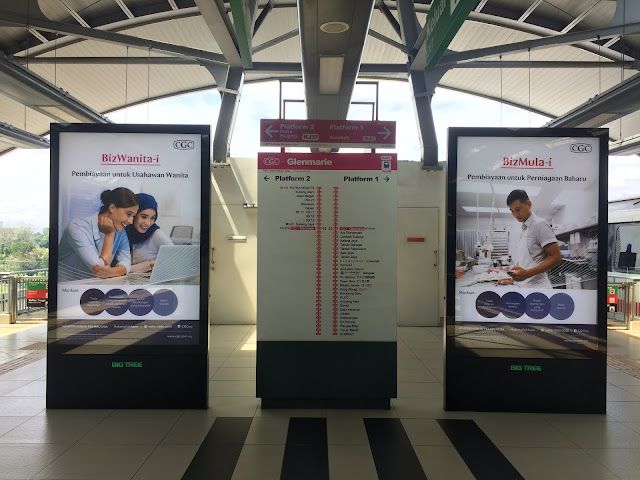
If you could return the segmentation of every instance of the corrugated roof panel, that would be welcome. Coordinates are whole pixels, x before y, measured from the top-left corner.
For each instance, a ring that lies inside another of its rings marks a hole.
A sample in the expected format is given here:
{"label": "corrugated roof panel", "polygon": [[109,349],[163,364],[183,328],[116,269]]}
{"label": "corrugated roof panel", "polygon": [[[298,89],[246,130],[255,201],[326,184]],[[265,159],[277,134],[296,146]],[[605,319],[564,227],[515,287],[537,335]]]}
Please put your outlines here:
{"label": "corrugated roof panel", "polygon": [[[114,110],[130,103],[135,103],[158,96],[166,95],[213,84],[213,79],[206,69],[197,65],[190,66],[184,65],[108,65],[57,65],[57,86],[74,93],[75,98],[102,112]],[[54,81],[52,65],[34,65],[34,71],[52,82]],[[102,93],[96,96],[97,91]]]}
{"label": "corrugated roof panel", "polygon": [[153,40],[219,53],[221,52],[204,20],[201,16],[196,16],[155,23],[120,31],[120,33],[127,34]]}
{"label": "corrugated roof panel", "polygon": [[452,41],[449,48],[455,51],[463,51],[494,46],[501,45],[538,38],[537,36],[523,32],[511,30],[503,27],[472,21],[466,21]]}
{"label": "corrugated roof panel", "polygon": [[0,122],[7,123],[17,128],[29,131],[33,133],[40,134],[49,130],[49,123],[57,121],[34,110],[16,102],[8,97],[0,95]]}
{"label": "corrugated roof panel", "polygon": [[265,20],[255,36],[252,38],[252,44],[254,47],[258,45],[281,35],[298,27],[297,8],[274,8],[267,16]]}
{"label": "corrugated roof panel", "polygon": [[[366,42],[363,51],[361,63],[398,63],[403,64],[407,62],[407,58],[406,54],[394,47],[382,41],[367,35]],[[397,42],[402,43],[384,15],[378,11],[374,10],[370,24],[370,28],[379,33],[384,35]]]}
{"label": "corrugated roof panel", "polygon": [[[260,62],[292,62],[301,63],[300,36],[296,36],[269,48],[256,53],[252,57],[253,61]],[[257,46],[255,42],[253,46]]]}

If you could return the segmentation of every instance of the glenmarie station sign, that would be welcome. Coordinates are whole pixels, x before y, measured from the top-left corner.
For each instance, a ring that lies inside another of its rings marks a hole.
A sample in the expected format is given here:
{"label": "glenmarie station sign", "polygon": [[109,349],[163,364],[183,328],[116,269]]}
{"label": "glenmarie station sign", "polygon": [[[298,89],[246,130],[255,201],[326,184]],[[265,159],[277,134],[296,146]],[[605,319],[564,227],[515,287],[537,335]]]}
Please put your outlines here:
{"label": "glenmarie station sign", "polygon": [[386,148],[394,148],[396,141],[396,127],[394,121],[360,121],[338,120],[296,120],[262,119],[260,125],[260,145],[284,147],[292,146],[329,147]]}

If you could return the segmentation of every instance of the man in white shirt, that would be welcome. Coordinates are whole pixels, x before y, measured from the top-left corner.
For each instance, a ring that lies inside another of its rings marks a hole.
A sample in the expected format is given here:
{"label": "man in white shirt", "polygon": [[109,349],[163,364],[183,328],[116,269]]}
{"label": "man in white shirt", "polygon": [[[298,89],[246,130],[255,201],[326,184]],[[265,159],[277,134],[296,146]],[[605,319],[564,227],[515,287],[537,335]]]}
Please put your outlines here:
{"label": "man in white shirt", "polygon": [[512,279],[523,287],[530,288],[552,288],[547,272],[562,261],[560,250],[557,240],[551,228],[547,223],[532,212],[532,204],[525,190],[514,190],[507,196],[507,204],[514,218],[521,223],[521,231],[519,239],[519,248],[514,258],[515,267],[508,272]]}

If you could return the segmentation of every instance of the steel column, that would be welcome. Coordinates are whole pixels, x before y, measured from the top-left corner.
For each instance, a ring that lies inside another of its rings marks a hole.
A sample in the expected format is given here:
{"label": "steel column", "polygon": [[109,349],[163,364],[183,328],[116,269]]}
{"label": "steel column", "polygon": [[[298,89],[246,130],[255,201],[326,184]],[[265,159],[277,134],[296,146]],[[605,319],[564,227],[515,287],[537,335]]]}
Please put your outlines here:
{"label": "steel column", "polygon": [[[411,70],[408,75],[412,89],[414,104],[420,131],[420,141],[422,152],[423,169],[438,170],[438,144],[431,106],[431,102],[437,84],[447,69],[433,69],[428,71],[422,70]],[[417,19],[413,0],[397,0],[397,6],[399,15],[402,38],[409,52],[408,57],[409,64],[413,63],[413,48],[420,34],[420,26]]]}
{"label": "steel column", "polygon": [[227,79],[224,86],[224,90],[221,90],[221,104],[214,137],[213,146],[213,155],[212,159],[214,163],[224,163],[228,157],[231,138],[244,77],[244,72],[242,68],[233,68],[228,71]]}

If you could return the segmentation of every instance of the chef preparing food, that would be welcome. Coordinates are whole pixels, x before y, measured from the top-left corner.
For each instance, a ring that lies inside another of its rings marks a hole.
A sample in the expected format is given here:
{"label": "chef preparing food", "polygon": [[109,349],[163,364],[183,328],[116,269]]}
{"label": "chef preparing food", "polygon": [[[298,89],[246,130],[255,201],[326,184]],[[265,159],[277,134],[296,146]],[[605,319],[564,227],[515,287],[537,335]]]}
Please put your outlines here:
{"label": "chef preparing food", "polygon": [[542,219],[532,212],[532,204],[526,191],[518,189],[512,191],[507,198],[507,204],[514,218],[521,223],[521,230],[518,242],[518,247],[513,258],[515,266],[507,272],[510,278],[500,280],[498,284],[516,284],[521,287],[532,288],[552,288],[547,272],[562,261],[560,249],[556,238],[550,226]]}

